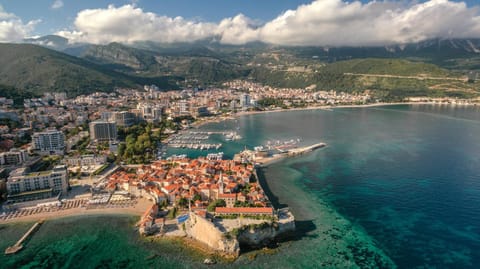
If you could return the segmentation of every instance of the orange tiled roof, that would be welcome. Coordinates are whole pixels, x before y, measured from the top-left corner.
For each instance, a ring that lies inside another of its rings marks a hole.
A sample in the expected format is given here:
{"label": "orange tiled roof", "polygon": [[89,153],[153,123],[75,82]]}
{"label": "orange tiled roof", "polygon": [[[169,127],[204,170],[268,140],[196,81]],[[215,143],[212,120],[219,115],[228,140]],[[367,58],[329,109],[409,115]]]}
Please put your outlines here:
{"label": "orange tiled roof", "polygon": [[219,194],[218,196],[220,199],[225,198],[236,198],[237,194],[235,193],[226,193],[222,194]]}
{"label": "orange tiled roof", "polygon": [[223,207],[216,207],[215,209],[215,213],[232,214],[273,214],[273,208],[269,207],[235,207],[231,208]]}

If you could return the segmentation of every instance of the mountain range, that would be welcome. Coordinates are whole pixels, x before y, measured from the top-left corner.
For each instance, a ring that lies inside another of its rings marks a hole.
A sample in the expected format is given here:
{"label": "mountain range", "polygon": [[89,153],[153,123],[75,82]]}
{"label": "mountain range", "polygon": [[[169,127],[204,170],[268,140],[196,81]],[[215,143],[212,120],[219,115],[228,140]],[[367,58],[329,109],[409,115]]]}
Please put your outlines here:
{"label": "mountain range", "polygon": [[[476,38],[466,39],[444,39],[436,38],[414,43],[386,45],[385,46],[357,47],[332,47],[326,46],[308,47],[289,47],[279,46],[258,42],[249,43],[245,45],[224,45],[213,39],[207,39],[190,43],[171,43],[165,44],[147,41],[128,44],[128,47],[163,54],[168,54],[188,56],[202,55],[203,56],[213,56],[215,51],[228,51],[245,49],[250,50],[266,50],[283,48],[298,52],[298,56],[310,57],[315,56],[320,57],[330,61],[358,58],[387,57],[415,57],[424,58],[434,62],[438,62],[454,58],[474,56],[480,56],[480,39]],[[81,56],[90,47],[103,47],[97,45],[87,44],[69,43],[68,39],[54,35],[48,35],[36,38],[25,39],[23,43],[28,43],[43,46],[70,54],[76,56]]]}
{"label": "mountain range", "polygon": [[480,39],[436,39],[423,42],[375,47],[290,47],[276,46],[257,42],[240,46],[224,45],[212,40],[204,40],[192,43],[164,44],[146,41],[129,44],[112,43],[104,45],[82,44],[72,44],[63,37],[50,35],[42,37],[26,39],[23,44],[0,44],[0,84],[9,89],[35,94],[40,94],[47,91],[65,91],[71,96],[97,91],[110,91],[117,87],[140,87],[145,84],[155,84],[163,89],[214,85],[232,79],[250,79],[280,87],[304,87],[316,84],[316,89],[354,91],[370,90],[377,91],[405,92],[431,95],[428,89],[435,88],[434,95],[466,95],[470,96],[478,93],[477,84],[453,85],[448,83],[440,87],[436,84],[419,81],[407,83],[393,79],[368,79],[345,76],[345,73],[384,73],[392,75],[459,77],[480,68]]}

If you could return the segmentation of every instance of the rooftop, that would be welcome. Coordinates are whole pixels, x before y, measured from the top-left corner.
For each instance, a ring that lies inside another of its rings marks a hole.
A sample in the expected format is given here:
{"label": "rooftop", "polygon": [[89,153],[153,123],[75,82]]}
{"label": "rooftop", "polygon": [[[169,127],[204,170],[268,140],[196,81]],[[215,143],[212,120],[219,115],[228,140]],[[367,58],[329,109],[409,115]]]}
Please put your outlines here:
{"label": "rooftop", "polygon": [[273,214],[273,208],[269,207],[235,207],[231,208],[225,207],[216,207],[215,209],[215,213],[224,214]]}

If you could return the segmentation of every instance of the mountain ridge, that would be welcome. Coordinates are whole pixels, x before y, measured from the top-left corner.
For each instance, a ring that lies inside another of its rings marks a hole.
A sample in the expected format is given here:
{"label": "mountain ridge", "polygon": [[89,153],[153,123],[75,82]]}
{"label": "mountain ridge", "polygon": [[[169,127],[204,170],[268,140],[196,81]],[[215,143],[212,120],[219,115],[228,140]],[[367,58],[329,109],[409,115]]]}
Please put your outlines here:
{"label": "mountain ridge", "polygon": [[[365,90],[407,92],[416,96],[421,94],[468,96],[478,93],[479,87],[474,83],[453,83],[452,81],[406,80],[398,76],[425,77],[458,77],[466,74],[468,70],[480,69],[480,58],[475,55],[480,44],[480,40],[440,40],[401,47],[359,48],[283,47],[264,44],[253,44],[249,47],[235,46],[222,46],[217,43],[206,42],[193,44],[182,43],[177,46],[170,44],[160,44],[152,42],[139,42],[129,45],[114,43],[106,45],[83,45],[83,47],[70,47],[65,50],[76,50],[77,57],[31,44],[0,44],[0,53],[5,56],[0,59],[0,84],[13,87],[24,91],[39,94],[46,91],[67,91],[70,96],[97,91],[111,91],[116,87],[127,87],[138,88],[146,84],[155,84],[162,89],[177,89],[181,87],[194,87],[217,86],[223,82],[234,79],[248,79],[275,87],[305,87],[316,84],[318,90],[361,91]],[[349,76],[345,73],[384,75],[393,76]],[[444,65],[439,65],[434,61],[442,61],[452,68],[446,70]],[[450,53],[442,53],[450,50],[457,51],[451,54],[460,58],[449,58]],[[417,53],[415,57],[409,57],[413,52]],[[394,51],[398,57],[392,57]],[[432,51],[433,46],[437,52]]]}

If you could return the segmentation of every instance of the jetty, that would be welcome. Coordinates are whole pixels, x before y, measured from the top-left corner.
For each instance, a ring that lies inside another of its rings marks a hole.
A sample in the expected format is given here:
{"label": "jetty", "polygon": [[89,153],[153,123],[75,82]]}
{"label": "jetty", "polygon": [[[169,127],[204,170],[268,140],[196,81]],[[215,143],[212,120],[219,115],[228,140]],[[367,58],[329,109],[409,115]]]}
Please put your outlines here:
{"label": "jetty", "polygon": [[326,146],[326,144],[324,143],[319,143],[299,148],[296,148],[288,150],[287,154],[290,156],[293,156],[305,153],[310,152],[316,149],[321,148]]}
{"label": "jetty", "polygon": [[40,226],[42,223],[43,225],[44,220],[39,220],[41,221],[36,222],[13,246],[10,246],[6,248],[5,253],[7,255],[16,253],[22,249],[23,249],[23,242],[27,240],[29,236],[36,232]]}
{"label": "jetty", "polygon": [[273,155],[268,154],[268,151],[263,149],[263,147],[257,147],[254,151],[250,150],[245,150],[240,153],[235,155],[234,160],[242,161],[248,161],[256,164],[257,165],[264,166],[287,157],[291,157],[301,155],[315,150],[316,149],[322,148],[327,145],[324,143],[318,143],[302,147],[297,147],[291,148],[287,150],[279,151],[281,152]]}

